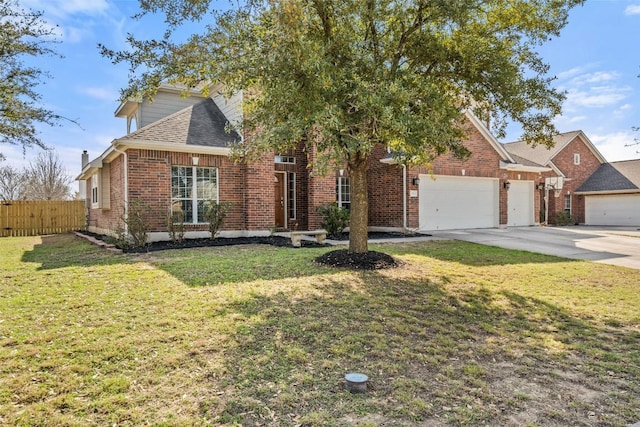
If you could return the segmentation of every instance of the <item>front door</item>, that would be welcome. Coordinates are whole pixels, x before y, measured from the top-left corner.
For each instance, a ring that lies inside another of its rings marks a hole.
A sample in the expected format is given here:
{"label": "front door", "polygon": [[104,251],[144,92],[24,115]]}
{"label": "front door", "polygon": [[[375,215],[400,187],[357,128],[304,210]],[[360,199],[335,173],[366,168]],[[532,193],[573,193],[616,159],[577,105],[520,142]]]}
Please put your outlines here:
{"label": "front door", "polygon": [[275,209],[275,226],[279,228],[284,228],[285,226],[285,174],[280,173],[276,173],[274,181]]}

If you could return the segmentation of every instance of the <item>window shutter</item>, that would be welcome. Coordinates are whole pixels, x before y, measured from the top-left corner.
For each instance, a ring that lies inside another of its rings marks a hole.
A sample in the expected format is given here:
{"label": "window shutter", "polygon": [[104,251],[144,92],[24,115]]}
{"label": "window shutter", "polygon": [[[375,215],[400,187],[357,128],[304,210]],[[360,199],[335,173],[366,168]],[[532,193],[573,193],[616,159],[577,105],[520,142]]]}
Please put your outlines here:
{"label": "window shutter", "polygon": [[110,174],[111,164],[106,164],[100,169],[99,190],[99,196],[98,196],[100,208],[103,209],[110,209]]}

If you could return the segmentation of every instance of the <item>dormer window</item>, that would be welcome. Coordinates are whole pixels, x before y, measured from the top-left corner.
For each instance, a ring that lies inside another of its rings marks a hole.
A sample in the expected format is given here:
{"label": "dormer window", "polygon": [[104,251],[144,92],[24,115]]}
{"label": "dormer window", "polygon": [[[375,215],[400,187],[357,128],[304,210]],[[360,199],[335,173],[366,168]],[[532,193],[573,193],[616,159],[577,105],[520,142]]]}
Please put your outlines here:
{"label": "dormer window", "polygon": [[579,153],[575,153],[574,156],[574,165],[579,165],[580,163],[580,155]]}

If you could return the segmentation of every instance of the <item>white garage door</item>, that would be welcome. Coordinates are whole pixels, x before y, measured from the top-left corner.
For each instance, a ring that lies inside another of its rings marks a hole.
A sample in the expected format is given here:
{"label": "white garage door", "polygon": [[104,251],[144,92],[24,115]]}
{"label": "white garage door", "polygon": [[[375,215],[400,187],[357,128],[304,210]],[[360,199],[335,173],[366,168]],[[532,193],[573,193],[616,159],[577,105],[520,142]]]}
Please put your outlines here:
{"label": "white garage door", "polygon": [[479,178],[440,176],[420,175],[419,188],[419,229],[424,230],[438,230],[476,228],[490,228],[499,226],[499,201],[498,180],[490,178]]}
{"label": "white garage door", "polygon": [[609,225],[632,226],[640,226],[640,194],[627,194],[623,195],[585,196],[585,222],[589,225]]}
{"label": "white garage door", "polygon": [[510,187],[508,193],[508,226],[529,226],[534,224],[534,181],[510,181]]}

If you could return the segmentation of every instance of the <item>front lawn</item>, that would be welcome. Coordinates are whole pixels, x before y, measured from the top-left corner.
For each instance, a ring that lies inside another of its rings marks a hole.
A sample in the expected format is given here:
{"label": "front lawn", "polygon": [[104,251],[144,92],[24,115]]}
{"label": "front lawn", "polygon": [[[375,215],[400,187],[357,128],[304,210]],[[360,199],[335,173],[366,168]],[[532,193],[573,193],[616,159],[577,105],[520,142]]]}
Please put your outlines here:
{"label": "front lawn", "polygon": [[[368,426],[511,425],[515,426],[624,425],[640,421],[640,273],[636,270],[457,242],[433,242],[376,246],[371,249],[391,254],[403,263],[398,269],[353,272],[316,265],[312,260],[331,248],[278,248],[260,245],[177,250],[138,255],[112,254],[71,235],[0,239],[0,425],[117,425]],[[347,372],[363,372],[371,378],[366,394],[352,394],[345,390],[343,378]]]}

